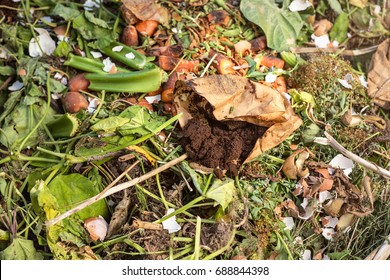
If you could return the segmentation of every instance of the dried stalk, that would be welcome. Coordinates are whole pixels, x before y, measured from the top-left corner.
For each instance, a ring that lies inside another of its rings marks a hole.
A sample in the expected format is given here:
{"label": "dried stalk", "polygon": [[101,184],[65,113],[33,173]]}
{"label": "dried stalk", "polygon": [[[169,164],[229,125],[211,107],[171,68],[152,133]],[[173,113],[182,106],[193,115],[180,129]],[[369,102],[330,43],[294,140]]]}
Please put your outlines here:
{"label": "dried stalk", "polygon": [[390,256],[390,244],[389,239],[390,241],[390,236],[389,234],[383,244],[370,253],[365,259],[368,260],[387,260]]}
{"label": "dried stalk", "polygon": [[143,175],[128,182],[123,183],[111,188],[108,190],[103,190],[103,194],[100,193],[71,209],[60,215],[46,222],[46,226],[49,227],[68,217],[77,212],[110,195],[118,192],[135,185],[148,179],[163,171],[168,169],[173,166],[179,163],[187,158],[187,154],[183,154],[183,155],[155,169]]}
{"label": "dried stalk", "polygon": [[329,142],[329,145],[336,150],[352,160],[360,164],[366,168],[372,170],[376,173],[381,175],[382,176],[387,178],[390,179],[390,171],[389,171],[374,164],[366,160],[351,152],[346,149],[333,138],[329,133],[325,132],[324,133]]}

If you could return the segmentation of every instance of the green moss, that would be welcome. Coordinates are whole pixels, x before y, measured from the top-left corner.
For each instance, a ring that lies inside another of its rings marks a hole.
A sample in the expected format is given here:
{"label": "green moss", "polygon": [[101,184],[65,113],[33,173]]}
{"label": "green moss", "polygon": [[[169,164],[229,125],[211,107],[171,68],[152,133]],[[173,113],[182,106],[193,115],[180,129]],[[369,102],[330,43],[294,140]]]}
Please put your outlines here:
{"label": "green moss", "polygon": [[[312,57],[309,62],[301,66],[293,73],[290,81],[297,89],[305,91],[313,95],[315,99],[316,105],[314,112],[317,119],[325,122],[338,119],[352,106],[356,111],[371,103],[367,97],[365,88],[360,83],[358,75],[351,65],[347,61],[327,55]],[[348,89],[342,86],[338,79],[345,79],[346,74],[351,74],[353,79],[350,83],[353,89]]]}

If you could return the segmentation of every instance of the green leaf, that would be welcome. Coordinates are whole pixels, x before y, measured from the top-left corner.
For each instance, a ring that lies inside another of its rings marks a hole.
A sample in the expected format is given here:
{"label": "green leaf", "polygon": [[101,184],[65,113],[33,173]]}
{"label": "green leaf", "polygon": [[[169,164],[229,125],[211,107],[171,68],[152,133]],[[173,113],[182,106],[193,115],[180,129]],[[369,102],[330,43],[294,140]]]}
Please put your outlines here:
{"label": "green leaf", "polygon": [[105,28],[110,29],[110,28],[106,22],[98,18],[94,17],[95,16],[91,13],[87,11],[85,11],[85,18],[92,23],[98,26]]}
{"label": "green leaf", "polygon": [[80,15],[80,13],[77,8],[73,8],[67,7],[61,4],[57,4],[54,8],[51,13],[52,15],[56,15],[61,17],[68,21]]}
{"label": "green leaf", "polygon": [[347,39],[348,27],[349,22],[348,19],[348,14],[346,13],[341,13],[336,19],[334,24],[329,34],[329,35],[331,41],[335,40],[340,43],[341,43]]}
{"label": "green leaf", "polygon": [[0,69],[0,75],[7,76],[11,76],[15,74],[15,69],[9,66],[1,66]]}
{"label": "green leaf", "polygon": [[107,28],[104,28],[91,22],[86,18],[85,14],[81,14],[73,20],[72,23],[74,29],[76,29],[83,38],[88,41],[93,41],[87,45],[92,45],[96,48],[103,48],[118,38],[118,34]]}
{"label": "green leaf", "polygon": [[192,168],[188,165],[188,163],[184,161],[184,162],[181,163],[181,167],[189,174],[195,187],[200,194],[203,194],[203,190],[205,189],[206,181],[206,179],[198,173]]}
{"label": "green leaf", "polygon": [[10,246],[9,246],[4,250],[0,253],[0,259],[5,260],[42,260],[43,258],[42,254],[35,251],[37,250],[34,247],[33,241],[24,239],[22,238],[15,238],[11,244]]}
{"label": "green leaf", "polygon": [[230,179],[231,178],[226,178],[226,179],[222,181],[218,179],[215,180],[210,188],[207,192],[205,196],[210,199],[212,199],[216,202],[215,205],[219,205],[225,210],[228,205],[232,202],[235,195],[235,191],[234,180]]}
{"label": "green leaf", "polygon": [[[10,114],[7,115],[4,120],[3,129],[0,133],[0,143],[6,146],[12,146],[16,147],[23,138],[29,134],[32,128],[36,126],[36,125],[42,117],[45,110],[47,104],[41,99],[39,103],[35,103],[28,106],[24,104],[20,104],[15,107]],[[40,139],[43,129],[41,127],[32,135],[26,143],[25,147],[29,146],[31,147],[35,146],[39,143]],[[55,112],[51,107],[43,123],[44,124],[50,121],[54,118]],[[34,101],[31,99],[26,102]]]}
{"label": "green leaf", "polygon": [[327,1],[329,5],[333,10],[334,11],[338,14],[344,13],[343,12],[340,2],[339,4],[339,0],[327,0]]}
{"label": "green leaf", "polygon": [[[97,258],[89,247],[84,245],[85,231],[82,226],[82,222],[73,216],[72,216],[61,221],[54,225],[47,228],[47,242],[55,259],[67,260],[68,259],[95,259]],[[49,189],[43,180],[37,182],[30,192],[33,209],[37,214],[41,214],[43,209],[47,220],[52,219],[60,214],[57,199]],[[59,175],[63,177],[67,175]],[[82,177],[79,173],[78,175]]]}
{"label": "green leaf", "polygon": [[[89,180],[80,174],[75,173],[68,175],[58,175],[49,183],[48,188],[52,194],[56,198],[58,205],[58,209],[60,212],[64,212],[74,207],[81,202],[94,196],[99,193],[99,189],[95,187],[94,183]],[[108,210],[105,201],[101,200],[74,214],[80,217],[80,219],[84,220],[91,217],[96,217],[100,215],[107,217],[108,215]]]}
{"label": "green leaf", "polygon": [[304,24],[304,22],[298,12],[291,12],[285,5],[282,9],[277,6],[273,0],[241,0],[240,8],[245,18],[259,26],[265,32],[268,47],[269,47],[278,51],[284,51],[288,50],[292,47],[295,47],[297,38]]}
{"label": "green leaf", "polygon": [[151,113],[144,107],[138,105],[132,106],[128,108],[119,115],[121,117],[127,117],[130,121],[117,130],[123,135],[135,135],[137,134],[142,136],[148,134],[152,132],[166,121],[166,117],[159,116],[155,113]]}
{"label": "green leaf", "polygon": [[53,54],[54,55],[58,57],[67,57],[70,52],[72,51],[72,47],[70,46],[68,42],[64,41],[60,41]]}
{"label": "green leaf", "polygon": [[5,179],[1,177],[0,178],[0,193],[4,198],[6,195],[7,183]]}
{"label": "green leaf", "polygon": [[4,118],[5,118],[10,114],[17,104],[22,96],[23,90],[18,91],[12,92],[11,92],[7,100],[4,104],[3,111],[0,116],[0,122],[2,122]]}
{"label": "green leaf", "polygon": [[122,126],[130,121],[128,118],[124,118],[119,116],[114,116],[98,121],[98,122],[89,128],[93,131],[97,131],[112,132],[116,130],[118,128]]}

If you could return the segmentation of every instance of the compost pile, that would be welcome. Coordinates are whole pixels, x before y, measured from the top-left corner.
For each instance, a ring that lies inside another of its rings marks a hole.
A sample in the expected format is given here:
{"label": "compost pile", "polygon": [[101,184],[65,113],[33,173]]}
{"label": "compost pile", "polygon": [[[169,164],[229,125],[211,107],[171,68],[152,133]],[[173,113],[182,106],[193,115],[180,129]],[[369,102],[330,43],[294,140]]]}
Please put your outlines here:
{"label": "compost pile", "polygon": [[226,0],[173,1],[135,0],[109,1],[86,0],[68,1],[41,0],[17,1],[4,0],[0,7],[0,259],[152,259],[156,260],[299,259],[389,259],[390,251],[385,241],[390,229],[390,162],[389,119],[390,7],[370,1]]}

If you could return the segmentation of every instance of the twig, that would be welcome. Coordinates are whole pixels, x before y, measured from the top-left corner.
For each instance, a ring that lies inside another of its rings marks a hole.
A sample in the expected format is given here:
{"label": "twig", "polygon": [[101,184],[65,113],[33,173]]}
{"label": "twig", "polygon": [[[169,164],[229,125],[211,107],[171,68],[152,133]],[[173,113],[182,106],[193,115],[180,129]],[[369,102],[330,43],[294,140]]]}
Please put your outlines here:
{"label": "twig", "polygon": [[[326,48],[322,49],[313,47],[300,47],[296,48],[290,48],[291,52],[298,54],[313,53],[336,53],[340,51],[340,49],[336,48]],[[358,50],[345,50],[341,51],[340,55],[351,56],[357,56],[362,55],[373,52],[377,49],[378,45],[374,45],[376,46],[373,46]]]}
{"label": "twig", "polygon": [[217,52],[210,60],[206,66],[204,70],[200,76],[201,79],[205,74],[211,65],[213,61],[214,61],[218,54]]}
{"label": "twig", "polygon": [[379,174],[385,177],[390,179],[390,171],[389,171],[374,164],[366,160],[351,152],[346,149],[333,138],[329,133],[325,132],[324,133],[326,137],[329,141],[329,145],[333,148],[341,153],[345,156],[367,168],[374,171],[374,172]]}
{"label": "twig", "polygon": [[179,163],[187,158],[187,154],[183,154],[183,155],[155,169],[143,175],[128,182],[123,183],[111,188],[102,195],[100,193],[71,209],[60,215],[46,222],[46,226],[49,227],[68,217],[77,212],[110,195],[118,192],[135,185],[140,183],[173,166]]}
{"label": "twig", "polygon": [[139,161],[137,161],[134,163],[123,172],[104,189],[101,191],[97,198],[98,199],[103,195],[117,183],[127,174],[138,164],[139,164]]}
{"label": "twig", "polygon": [[14,77],[9,76],[11,77],[8,77],[0,87],[0,90],[3,90],[6,86],[7,88],[7,86],[11,81],[13,78]]}

